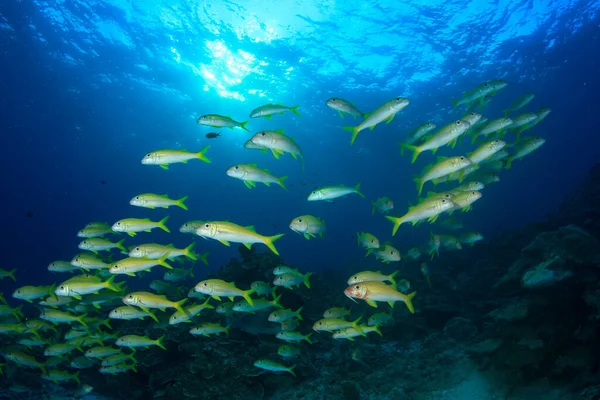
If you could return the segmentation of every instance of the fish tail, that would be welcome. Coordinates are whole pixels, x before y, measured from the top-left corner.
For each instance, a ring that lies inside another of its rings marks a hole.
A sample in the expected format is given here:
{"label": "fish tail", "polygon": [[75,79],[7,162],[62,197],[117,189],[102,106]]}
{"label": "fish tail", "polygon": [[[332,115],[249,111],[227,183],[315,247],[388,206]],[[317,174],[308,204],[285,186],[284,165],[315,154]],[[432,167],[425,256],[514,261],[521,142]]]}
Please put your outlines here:
{"label": "fish tail", "polygon": [[279,234],[274,236],[266,237],[264,239],[264,244],[275,254],[279,256],[279,254],[277,250],[274,245],[274,242],[284,236],[286,234]]}
{"label": "fish tail", "polygon": [[352,322],[352,327],[363,336],[368,336],[364,332],[362,328],[359,324],[359,323],[362,319],[362,316]]}
{"label": "fish tail", "polygon": [[359,132],[359,127],[357,126],[342,126],[342,129],[352,133],[351,140],[351,146],[354,142]]}
{"label": "fish tail", "polygon": [[397,217],[385,216],[385,218],[394,223],[393,227],[392,236],[395,236],[396,233],[403,221],[402,217]]}
{"label": "fish tail", "polygon": [[284,186],[284,181],[288,178],[287,176],[283,176],[277,179],[277,181],[279,186],[280,186],[287,191],[287,189],[285,185]]}
{"label": "fish tail", "polygon": [[372,250],[374,249],[371,248],[367,249],[365,256],[366,257],[367,257],[374,251]]}
{"label": "fish tail", "polygon": [[303,321],[303,319],[301,315],[302,309],[303,311],[303,306],[302,306],[297,310],[296,309],[295,314],[297,318],[299,321]]}
{"label": "fish tail", "polygon": [[127,252],[127,248],[126,247],[125,248],[123,244],[125,240],[126,239],[122,239],[115,244],[117,248],[125,252]]}
{"label": "fish tail", "polygon": [[79,377],[79,375],[81,371],[79,371],[75,372],[72,376],[71,374],[71,378],[77,382],[79,384],[81,384]]}
{"label": "fish tail", "polygon": [[165,337],[165,335],[164,335],[160,337],[154,342],[156,345],[164,350],[167,350],[163,343],[163,341]]}
{"label": "fish tail", "polygon": [[83,319],[87,317],[87,313],[85,313],[81,315],[77,317],[76,316],[76,321],[78,322],[86,328],[86,329],[89,328],[87,324]]}
{"label": "fish tail", "polygon": [[169,269],[173,269],[166,261],[170,253],[168,252],[164,254],[156,261],[157,263],[157,264]]}
{"label": "fish tail", "polygon": [[17,269],[16,268],[12,270],[7,272],[7,276],[11,278],[12,280],[16,282],[16,280],[15,275],[14,275]]}
{"label": "fish tail", "polygon": [[359,182],[354,188],[356,194],[357,194],[363,198],[365,198],[365,196],[360,190],[361,183]]}
{"label": "fish tail", "polygon": [[200,261],[206,265],[208,265],[208,262],[207,257],[209,254],[209,252],[205,252],[207,253],[199,254],[196,253],[196,255],[200,260]]}
{"label": "fish tail", "polygon": [[401,142],[397,143],[400,145],[402,149],[405,149],[413,152],[413,157],[412,155],[411,163],[414,163],[416,160],[421,151],[420,147]]}
{"label": "fish tail", "polygon": [[453,106],[453,111],[457,111],[456,110],[459,104],[458,105],[459,101],[459,100],[452,99],[450,100]]}
{"label": "fish tail", "polygon": [[399,270],[394,272],[388,277],[388,278],[394,287],[398,284],[397,283],[395,280],[395,276],[400,272]]}
{"label": "fish tail", "polygon": [[241,122],[239,126],[243,129],[249,132],[251,131],[245,126],[247,125],[249,121],[243,121],[245,122]]}
{"label": "fish tail", "polygon": [[415,311],[412,302],[413,297],[415,296],[417,292],[414,292],[404,296],[404,301],[408,309],[411,314],[414,314]]}
{"label": "fish tail", "polygon": [[119,292],[120,290],[119,286],[114,284],[114,281],[117,275],[113,275],[104,283],[106,284],[106,288],[112,291]]}
{"label": "fish tail", "polygon": [[310,332],[308,335],[304,336],[304,340],[305,340],[310,344],[312,345],[312,340],[311,342],[310,337],[313,333],[314,332]]}
{"label": "fish tail", "polygon": [[205,154],[207,150],[208,150],[210,146],[207,146],[200,151],[201,152],[196,153],[196,157],[201,160],[207,163],[211,163],[211,160],[206,157]]}
{"label": "fish tail", "polygon": [[274,290],[273,294],[273,298],[272,303],[276,308],[283,308],[283,307],[279,302],[280,298],[281,300],[282,295],[277,296]]}
{"label": "fish tail", "polygon": [[294,376],[294,377],[298,377],[297,376],[294,371],[294,370],[296,367],[296,365],[294,365],[288,368],[288,372]]}
{"label": "fish tail", "polygon": [[152,319],[158,323],[159,323],[159,319],[156,316],[154,312],[148,309],[144,311],[152,318]]}
{"label": "fish tail", "polygon": [[380,330],[380,325],[375,325],[373,328],[373,330],[381,336],[383,336]]}
{"label": "fish tail", "polygon": [[304,276],[304,285],[309,289],[311,288],[309,279],[312,274],[312,272],[307,272]]}
{"label": "fish tail", "polygon": [[418,196],[420,196],[422,192],[424,184],[423,180],[419,177],[412,178],[414,179],[412,180],[416,183],[417,187]]}
{"label": "fish tail", "polygon": [[15,319],[19,320],[23,318],[24,318],[24,316],[21,310],[22,310],[23,306],[21,305],[19,305],[19,306],[13,309],[12,312]]}
{"label": "fish tail", "polygon": [[173,307],[178,311],[179,311],[185,315],[189,315],[188,314],[183,308],[182,305],[186,303],[188,299],[186,298],[174,303]]}
{"label": "fish tail", "polygon": [[185,200],[187,200],[189,196],[185,196],[180,199],[176,201],[176,205],[181,208],[187,211],[188,209],[188,207],[184,204]]}
{"label": "fish tail", "polygon": [[184,249],[184,255],[190,259],[194,261],[197,261],[198,259],[198,255],[193,251],[194,245],[195,247],[196,242],[192,242],[191,244]]}
{"label": "fish tail", "polygon": [[169,229],[167,228],[165,224],[166,222],[169,218],[169,216],[167,216],[158,222],[158,227],[168,233],[171,233]]}
{"label": "fish tail", "polygon": [[301,116],[300,111],[299,113],[298,109],[300,106],[301,105],[296,105],[298,106],[290,107],[290,111],[294,113],[295,115],[300,116]]}
{"label": "fish tail", "polygon": [[251,307],[252,306],[254,305],[253,299],[249,296],[251,296],[251,294],[255,293],[257,289],[255,287],[254,289],[250,289],[242,292],[242,295],[243,297]]}

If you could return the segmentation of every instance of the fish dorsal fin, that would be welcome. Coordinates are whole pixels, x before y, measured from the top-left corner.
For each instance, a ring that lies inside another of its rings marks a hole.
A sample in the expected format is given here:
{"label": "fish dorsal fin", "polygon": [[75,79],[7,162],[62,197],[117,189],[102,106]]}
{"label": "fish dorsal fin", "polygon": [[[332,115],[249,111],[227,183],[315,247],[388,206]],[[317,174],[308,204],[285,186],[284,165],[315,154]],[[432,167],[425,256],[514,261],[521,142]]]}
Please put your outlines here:
{"label": "fish dorsal fin", "polygon": [[440,162],[445,160],[449,157],[442,156],[438,156],[436,159],[437,162]]}
{"label": "fish dorsal fin", "polygon": [[284,134],[284,129],[275,129],[274,132],[282,134]]}
{"label": "fish dorsal fin", "polygon": [[248,226],[245,227],[245,228],[253,232],[256,232],[255,227],[252,225]]}
{"label": "fish dorsal fin", "polygon": [[248,166],[257,167],[257,164],[255,163],[251,163],[247,164]]}

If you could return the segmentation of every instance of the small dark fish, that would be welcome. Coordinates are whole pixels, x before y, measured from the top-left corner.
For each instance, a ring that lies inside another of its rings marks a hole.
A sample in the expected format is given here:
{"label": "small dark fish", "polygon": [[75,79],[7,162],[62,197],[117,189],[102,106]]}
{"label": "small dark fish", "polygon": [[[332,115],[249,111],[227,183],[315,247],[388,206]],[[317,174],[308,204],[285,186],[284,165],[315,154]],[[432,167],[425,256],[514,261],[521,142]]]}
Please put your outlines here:
{"label": "small dark fish", "polygon": [[210,132],[206,134],[205,137],[209,139],[213,139],[218,137],[221,135],[218,133],[214,132]]}
{"label": "small dark fish", "polygon": [[27,218],[28,217],[32,217],[33,215],[33,213],[29,211],[27,212],[26,213]]}
{"label": "small dark fish", "polygon": [[102,185],[106,185],[107,183],[107,181],[105,180],[100,180],[100,182]]}

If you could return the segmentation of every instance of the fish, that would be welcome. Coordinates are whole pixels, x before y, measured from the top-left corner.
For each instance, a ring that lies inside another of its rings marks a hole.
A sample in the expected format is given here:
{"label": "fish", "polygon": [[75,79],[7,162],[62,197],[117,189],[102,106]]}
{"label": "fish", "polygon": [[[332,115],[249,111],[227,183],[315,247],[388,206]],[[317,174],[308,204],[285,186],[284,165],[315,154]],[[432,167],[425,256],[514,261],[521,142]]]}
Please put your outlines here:
{"label": "fish", "polygon": [[89,327],[85,320],[88,314],[76,315],[65,311],[49,309],[46,309],[40,313],[39,317],[44,320],[49,321],[55,324],[77,322],[87,328]]}
{"label": "fish", "polygon": [[250,131],[246,126],[249,121],[238,122],[234,120],[229,116],[224,116],[216,114],[208,114],[200,116],[197,120],[197,124],[202,125],[208,126],[216,128],[228,128],[233,129],[237,127],[241,128],[247,131]]}
{"label": "fish", "polygon": [[464,156],[459,156],[455,157],[438,157],[437,162],[426,167],[424,174],[420,177],[415,177],[414,180],[417,185],[418,196],[420,196],[424,185],[426,182],[441,178],[450,174],[461,170],[471,165],[472,163],[470,159]]}
{"label": "fish", "polygon": [[291,267],[284,265],[279,265],[273,269],[273,273],[274,275],[293,274],[298,275],[302,275],[300,271]]}
{"label": "fish", "polygon": [[[408,144],[414,144],[420,141],[421,139],[426,137],[428,133],[435,129],[437,125],[432,122],[426,122],[416,127],[413,131],[408,133],[405,143]],[[403,147],[401,150],[401,156],[405,152]]]}
{"label": "fish", "polygon": [[273,283],[276,286],[280,286],[285,287],[290,289],[294,286],[300,286],[303,282],[306,288],[310,289],[310,283],[309,279],[313,272],[308,272],[304,274],[287,273],[275,276]]}
{"label": "fish", "polygon": [[289,319],[291,320],[284,321],[280,323],[280,331],[289,331],[296,330],[298,327],[298,320],[296,319]]}
{"label": "fish", "polygon": [[279,156],[288,153],[296,160],[299,156],[301,158],[302,166],[302,170],[304,170],[304,159],[302,150],[293,138],[286,136],[283,129],[279,129],[272,131],[262,131],[257,133],[250,139],[252,143],[258,146],[262,149],[270,150],[273,155],[278,160]]}
{"label": "fish", "polygon": [[159,265],[168,269],[173,269],[173,267],[166,262],[168,256],[168,252],[158,259],[150,259],[146,257],[139,258],[129,257],[118,261],[110,266],[109,270],[111,274],[122,274],[130,276],[135,276],[136,271],[137,272],[149,271],[153,266]]}
{"label": "fish", "polygon": [[79,384],[81,384],[79,377],[80,371],[75,372],[74,374],[70,374],[66,371],[55,369],[51,369],[41,376],[42,379],[49,380],[53,382],[53,383],[64,382],[71,380],[75,380]]}
{"label": "fish", "polygon": [[131,306],[120,306],[110,311],[108,317],[112,319],[130,320],[137,319],[143,319],[149,316],[157,322],[160,322],[153,312],[149,310],[145,311]]}
{"label": "fish", "polygon": [[276,177],[270,173],[268,169],[262,169],[257,167],[257,164],[240,164],[229,167],[226,174],[229,176],[243,181],[246,187],[250,189],[256,186],[255,182],[262,183],[269,187],[272,182],[287,190],[284,183],[288,176]]}
{"label": "fish", "polygon": [[372,281],[377,281],[382,282],[389,281],[392,285],[396,285],[395,277],[400,271],[396,271],[389,275],[385,275],[380,272],[382,271],[363,271],[358,273],[354,274],[348,279],[347,284],[350,285],[357,283]]}
{"label": "fish", "polygon": [[264,236],[256,232],[253,226],[248,226],[244,227],[227,221],[214,221],[212,222],[205,222],[205,224],[197,228],[196,233],[198,236],[209,239],[214,239],[227,246],[230,246],[230,242],[243,243],[249,250],[252,244],[261,243],[267,246],[274,254],[279,255],[279,254],[273,243],[285,235],[279,234],[272,236]]}
{"label": "fish", "polygon": [[364,114],[364,119],[362,123],[357,126],[342,126],[343,129],[352,133],[351,140],[351,144],[354,143],[360,131],[369,128],[370,130],[374,129],[376,125],[384,121],[389,124],[393,119],[395,115],[409,105],[410,101],[406,98],[398,97],[387,102],[371,113]]}
{"label": "fish", "polygon": [[439,148],[448,144],[453,148],[456,144],[458,138],[462,135],[470,128],[470,124],[465,120],[458,120],[445,126],[432,135],[427,141],[420,145],[416,146],[402,142],[399,142],[400,147],[409,150],[413,152],[411,163],[414,163],[420,154],[426,151],[431,151],[434,155]]}
{"label": "fish", "polygon": [[506,117],[507,116],[513,112],[521,109],[528,105],[535,97],[534,93],[529,92],[524,94],[518,98],[513,102],[509,108],[503,111]]}
{"label": "fish", "polygon": [[272,322],[276,322],[280,323],[295,318],[302,322],[303,319],[301,313],[303,309],[303,305],[295,311],[288,309],[283,309],[274,311],[270,313],[268,317],[268,321]]}
{"label": "fish", "polygon": [[388,243],[383,243],[379,248],[374,250],[373,253],[377,259],[384,263],[397,262],[401,260],[400,252],[395,248]]}
{"label": "fish", "polygon": [[429,271],[428,265],[426,263],[422,263],[420,267],[420,270],[427,282],[430,289],[432,288]]}
{"label": "fish", "polygon": [[385,214],[394,209],[394,204],[393,200],[388,197],[381,197],[376,200],[371,202],[372,206],[372,215],[374,215],[375,211],[377,211],[382,214]]}
{"label": "fish", "polygon": [[459,209],[465,212],[469,211],[471,209],[471,205],[482,197],[482,193],[478,191],[465,191],[459,193],[453,197],[452,202],[456,205],[450,210],[448,210],[449,214],[452,214],[452,212]]}
{"label": "fish", "polygon": [[284,114],[287,110],[287,112],[291,112],[298,116],[302,116],[297,109],[301,106],[299,105],[291,107],[285,106],[281,104],[266,104],[268,105],[261,106],[251,111],[250,118],[255,118],[264,117],[270,120],[273,114]]}
{"label": "fish", "polygon": [[537,117],[536,119],[528,124],[521,127],[521,133],[532,128],[540,123],[551,113],[551,109],[546,107],[538,110],[535,113]]}
{"label": "fish", "polygon": [[519,115],[513,118],[513,124],[510,125],[509,128],[512,131],[517,131],[517,138],[516,136],[517,142],[520,138],[521,132],[522,132],[522,128],[537,120],[537,115],[532,112],[526,112]]}
{"label": "fish", "polygon": [[296,347],[289,345],[283,345],[278,348],[278,355],[279,355],[284,358],[293,358],[298,357],[300,353],[300,349]]}
{"label": "fish", "polygon": [[205,323],[197,327],[190,329],[189,333],[195,336],[203,336],[208,337],[213,334],[218,336],[221,333],[225,333],[227,336],[231,325],[224,327],[217,323]]}
{"label": "fish", "polygon": [[326,201],[330,202],[337,198],[343,197],[352,194],[356,194],[363,198],[365,198],[364,194],[361,193],[360,190],[361,183],[359,183],[353,187],[349,187],[342,185],[327,187],[323,187],[315,190],[310,193],[307,199],[309,201]]}
{"label": "fish", "polygon": [[302,335],[300,332],[296,331],[283,331],[276,334],[276,338],[283,340],[287,342],[296,342],[305,340],[306,341],[310,344],[312,344],[312,340],[311,342],[310,337],[311,336],[313,332],[310,333],[306,335]]}
{"label": "fish", "polygon": [[446,249],[449,250],[460,250],[462,249],[462,245],[459,240],[455,237],[450,235],[439,235],[441,241],[441,245]]}
{"label": "fish", "polygon": [[252,313],[272,308],[274,307],[279,308],[283,308],[279,302],[280,301],[281,295],[273,297],[275,298],[271,301],[264,299],[253,299],[253,305],[249,304],[246,300],[244,300],[237,302],[233,305],[232,310],[236,312]]}
{"label": "fish", "polygon": [[84,396],[88,394],[93,391],[94,388],[90,385],[88,384],[84,384],[77,388],[73,394],[76,398],[79,398]]}
{"label": "fish", "polygon": [[55,344],[49,345],[44,351],[44,356],[49,357],[58,356],[62,356],[71,353],[74,349],[75,351],[75,347],[69,344],[63,343],[57,343]]}
{"label": "fish", "polygon": [[16,282],[15,274],[16,270],[16,268],[9,271],[5,270],[0,268],[0,280],[2,280],[7,277],[8,277],[14,281]]}
{"label": "fish", "polygon": [[147,218],[143,219],[133,218],[129,218],[120,220],[114,223],[112,226],[113,231],[118,232],[126,233],[132,237],[136,235],[136,233],[143,232],[149,232],[155,228],[159,228],[168,233],[170,233],[170,231],[165,224],[169,217],[168,215],[161,220],[157,222],[152,221]]}
{"label": "fish", "polygon": [[163,295],[159,295],[147,292],[134,292],[125,296],[122,300],[124,304],[129,305],[136,306],[147,312],[151,309],[157,308],[159,309],[174,308],[178,311],[185,313],[184,309],[181,307],[189,300],[186,298],[176,302],[170,301]]}
{"label": "fish", "polygon": [[174,282],[185,280],[188,276],[193,278],[194,276],[193,272],[193,268],[187,269],[181,268],[179,269],[173,269],[165,272],[163,278],[165,281]]}
{"label": "fish", "polygon": [[369,233],[363,232],[359,232],[361,233],[357,233],[357,241],[359,246],[367,249],[366,257],[375,249],[379,249],[380,245],[379,239],[373,235]]}
{"label": "fish", "polygon": [[116,348],[110,347],[99,346],[88,349],[84,354],[87,358],[96,358],[101,359],[118,354],[121,354],[121,350]]}
{"label": "fish", "polygon": [[197,220],[193,220],[185,223],[178,229],[182,233],[191,234],[195,234],[198,227],[199,227],[205,223],[207,221]]}
{"label": "fish", "polygon": [[381,326],[389,324],[393,322],[394,320],[392,315],[388,313],[379,313],[372,315],[369,319],[368,318],[367,325],[371,327],[376,326]]}
{"label": "fish", "polygon": [[466,133],[475,129],[473,128],[478,125],[482,118],[483,118],[481,114],[475,112],[471,112],[460,118],[464,121],[468,122],[470,126]]}
{"label": "fish", "polygon": [[291,230],[304,236],[305,239],[309,240],[311,237],[314,238],[318,235],[323,238],[325,230],[325,222],[321,219],[317,217],[310,215],[303,215],[293,219],[289,226]]}
{"label": "fish", "polygon": [[209,296],[204,303],[200,304],[196,304],[185,307],[184,312],[176,311],[169,319],[169,325],[174,325],[185,322],[190,322],[192,318],[196,316],[206,309],[214,309],[215,307],[209,304],[210,298]]}
{"label": "fish", "polygon": [[342,318],[351,314],[351,310],[347,309],[343,307],[334,307],[326,310],[323,314],[323,318]]}
{"label": "fish", "polygon": [[471,232],[463,234],[459,237],[459,241],[464,244],[469,244],[467,245],[473,246],[475,243],[484,239],[484,237],[481,233],[475,232]]}
{"label": "fish", "polygon": [[71,272],[79,270],[79,267],[74,266],[68,261],[54,261],[49,264],[47,269],[52,272],[57,272],[62,273],[67,272]]}
{"label": "fish", "polygon": [[493,120],[482,127],[474,133],[472,139],[472,143],[475,143],[476,139],[481,136],[487,136],[496,133],[501,133],[512,125],[514,121],[508,117],[504,117]]}
{"label": "fish", "polygon": [[343,329],[352,327],[356,329],[357,331],[362,332],[359,323],[362,318],[362,316],[354,321],[350,322],[343,319],[333,318],[324,318],[319,320],[313,324],[313,330],[318,332],[323,331],[329,332],[334,331],[338,331]]}
{"label": "fish", "polygon": [[515,152],[506,159],[505,169],[510,169],[514,160],[520,160],[527,155],[530,154],[541,147],[546,141],[544,138],[538,137],[529,137],[522,140],[514,145]]}
{"label": "fish", "polygon": [[393,223],[392,237],[394,236],[402,223],[410,222],[414,225],[426,219],[431,223],[435,222],[439,215],[455,207],[455,205],[451,200],[444,198],[439,199],[427,200],[420,203],[415,206],[411,206],[406,214],[401,217],[387,216],[384,217]]}
{"label": "fish", "polygon": [[155,340],[151,339],[147,336],[131,335],[120,336],[115,342],[115,345],[121,347],[127,347],[131,348],[157,346],[164,350],[167,350],[163,343],[164,335]]}
{"label": "fish", "polygon": [[54,294],[61,296],[72,297],[81,301],[82,296],[94,293],[98,293],[100,289],[108,289],[115,292],[120,292],[122,289],[122,285],[114,284],[113,283],[116,276],[112,276],[108,280],[104,281],[99,278],[92,280],[69,280],[62,283],[55,289]]}
{"label": "fish", "polygon": [[85,227],[77,233],[77,237],[84,238],[102,237],[110,233],[115,233],[111,229],[110,225],[93,225],[91,226],[87,226]]}
{"label": "fish", "polygon": [[136,364],[134,363],[130,364],[124,363],[118,365],[109,367],[101,367],[98,371],[102,374],[116,374],[124,372],[131,370],[137,373]]}
{"label": "fish", "polygon": [[353,327],[345,328],[339,331],[334,333],[332,336],[333,339],[345,339],[353,341],[355,337],[363,335],[364,336],[371,332],[375,332],[382,336],[383,336],[379,329],[379,326],[371,326],[361,325],[358,329]]}
{"label": "fish", "polygon": [[198,159],[206,163],[211,163],[211,160],[204,155],[208,150],[210,146],[207,146],[198,152],[189,152],[184,149],[164,149],[158,150],[148,153],[142,158],[141,163],[144,165],[158,165],[163,169],[168,170],[170,164],[179,163],[187,164],[188,160]]}
{"label": "fish", "polygon": [[421,249],[417,247],[414,247],[410,249],[409,250],[406,255],[407,255],[408,258],[414,260],[418,260],[422,255]]}
{"label": "fish", "polygon": [[242,297],[251,305],[255,304],[250,296],[256,291],[254,289],[244,290],[237,288],[234,283],[230,283],[219,279],[210,279],[199,282],[195,287],[195,291],[212,297],[219,302],[222,297],[228,297],[232,302],[235,297]]}
{"label": "fish", "polygon": [[13,292],[12,297],[16,299],[24,300],[29,302],[50,295],[54,295],[55,285],[49,286],[24,286],[17,289]]}
{"label": "fish", "polygon": [[445,220],[440,223],[440,226],[448,230],[459,230],[465,227],[464,226],[464,225],[462,221],[461,221],[456,218],[450,218]]}
{"label": "fish", "polygon": [[205,137],[209,139],[213,139],[216,138],[220,136],[220,134],[215,132],[210,132],[206,134],[205,133]]}
{"label": "fish", "polygon": [[269,371],[278,372],[287,372],[291,374],[295,377],[297,376],[294,371],[295,365],[290,367],[286,367],[274,361],[266,359],[259,359],[254,362],[254,366],[261,369]]}
{"label": "fish", "polygon": [[69,365],[73,368],[78,369],[85,369],[93,367],[97,363],[95,359],[90,359],[84,356],[80,356],[75,358],[71,361]]}
{"label": "fish", "polygon": [[4,358],[17,364],[22,365],[28,367],[41,369],[44,374],[46,373],[46,369],[44,364],[37,361],[37,359],[33,356],[20,351],[10,350],[3,353]]}
{"label": "fish", "polygon": [[485,184],[483,182],[479,181],[469,181],[451,190],[449,193],[451,193],[453,197],[460,192],[469,191],[479,191],[484,189],[485,188]]}
{"label": "fish", "polygon": [[113,249],[120,249],[122,252],[127,250],[123,245],[125,238],[117,242],[113,242],[107,239],[98,237],[96,238],[89,238],[84,240],[79,243],[78,248],[82,250],[90,251],[96,254],[101,251],[107,251]]}
{"label": "fish", "polygon": [[468,91],[464,92],[460,99],[450,99],[455,111],[458,106],[464,104],[468,104],[476,102],[481,100],[487,95],[494,94],[500,90],[508,86],[508,83],[502,80],[493,80],[484,83]]}
{"label": "fish", "polygon": [[347,297],[365,300],[368,305],[376,308],[377,306],[376,302],[386,302],[393,308],[395,302],[401,301],[406,305],[410,313],[415,313],[412,300],[416,293],[405,294],[400,292],[395,289],[394,285],[388,285],[383,282],[370,281],[372,282],[363,282],[354,284],[347,287],[344,292]]}
{"label": "fish", "polygon": [[111,266],[100,259],[93,253],[87,253],[83,252],[76,255],[71,261],[71,265],[85,270],[100,269],[107,269]]}
{"label": "fish", "polygon": [[344,119],[344,114],[348,114],[353,116],[356,120],[356,117],[364,118],[364,113],[361,112],[355,105],[348,101],[340,98],[331,98],[326,101],[326,105],[334,110],[338,111],[339,116]]}
{"label": "fish", "polygon": [[176,200],[171,199],[166,195],[162,195],[150,193],[143,193],[145,194],[140,194],[132,198],[129,203],[134,206],[152,209],[159,208],[168,208],[171,206],[176,206],[181,208],[188,211],[188,207],[183,203],[188,199],[188,195]]}
{"label": "fish", "polygon": [[467,154],[468,159],[474,164],[479,164],[483,162],[491,157],[496,153],[501,150],[506,146],[506,142],[501,140],[494,140],[483,144],[472,152]]}
{"label": "fish", "polygon": [[164,245],[154,243],[142,244],[131,248],[128,255],[133,258],[147,258],[151,260],[157,260],[162,258],[166,255],[166,259],[174,259],[181,256],[184,256],[193,261],[197,261],[199,259],[206,265],[208,265],[207,257],[209,253],[198,254],[193,251],[196,243],[193,242],[189,245],[182,249],[175,248],[172,244]]}
{"label": "fish", "polygon": [[118,365],[130,360],[135,363],[138,361],[133,357],[135,353],[131,353],[129,354],[117,354],[104,358],[101,362],[101,366],[104,367],[110,367]]}
{"label": "fish", "polygon": [[261,295],[268,295],[274,293],[274,288],[271,287],[267,282],[261,281],[256,281],[251,283],[251,289],[254,289],[256,294]]}

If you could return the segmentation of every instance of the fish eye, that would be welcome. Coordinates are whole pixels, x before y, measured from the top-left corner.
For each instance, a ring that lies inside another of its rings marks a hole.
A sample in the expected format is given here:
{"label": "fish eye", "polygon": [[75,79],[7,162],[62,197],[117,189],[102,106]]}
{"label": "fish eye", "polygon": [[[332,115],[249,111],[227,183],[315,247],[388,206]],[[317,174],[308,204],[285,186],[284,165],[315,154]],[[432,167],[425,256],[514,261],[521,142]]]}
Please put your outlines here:
{"label": "fish eye", "polygon": [[119,222],[117,222],[117,225],[121,225],[121,223]]}
{"label": "fish eye", "polygon": [[139,196],[136,196],[135,199],[138,200],[139,200]]}
{"label": "fish eye", "polygon": [[236,171],[238,169],[240,168],[237,166],[235,166]]}
{"label": "fish eye", "polygon": [[396,100],[399,101],[402,99],[399,97],[397,97]]}
{"label": "fish eye", "polygon": [[64,286],[60,286],[60,289],[63,290],[66,288]]}
{"label": "fish eye", "polygon": [[301,223],[302,221],[302,219],[298,219],[298,222]]}
{"label": "fish eye", "polygon": [[207,283],[203,283],[203,284],[206,288],[207,284]]}
{"label": "fish eye", "polygon": [[456,120],[456,125],[461,125],[461,121],[459,119],[457,122]]}
{"label": "fish eye", "polygon": [[464,160],[465,159],[463,155],[462,157],[461,155],[460,160]]}
{"label": "fish eye", "polygon": [[485,87],[489,86],[489,83],[485,83],[484,86],[487,86]]}
{"label": "fish eye", "polygon": [[266,136],[266,133],[262,132],[261,134],[262,136]]}
{"label": "fish eye", "polygon": [[128,296],[129,299],[133,299],[133,296],[131,295]]}
{"label": "fish eye", "polygon": [[209,228],[211,226],[209,224],[205,224],[205,228]]}
{"label": "fish eye", "polygon": [[138,251],[141,249],[138,247],[137,246],[135,250]]}
{"label": "fish eye", "polygon": [[145,156],[147,157],[151,157],[151,154],[149,153]]}
{"label": "fish eye", "polygon": [[356,285],[354,288],[357,290],[361,289],[360,288],[360,285]]}
{"label": "fish eye", "polygon": [[375,241],[373,240],[371,240],[371,243],[375,243]]}
{"label": "fish eye", "polygon": [[442,199],[441,202],[444,203],[446,202],[446,199]]}

